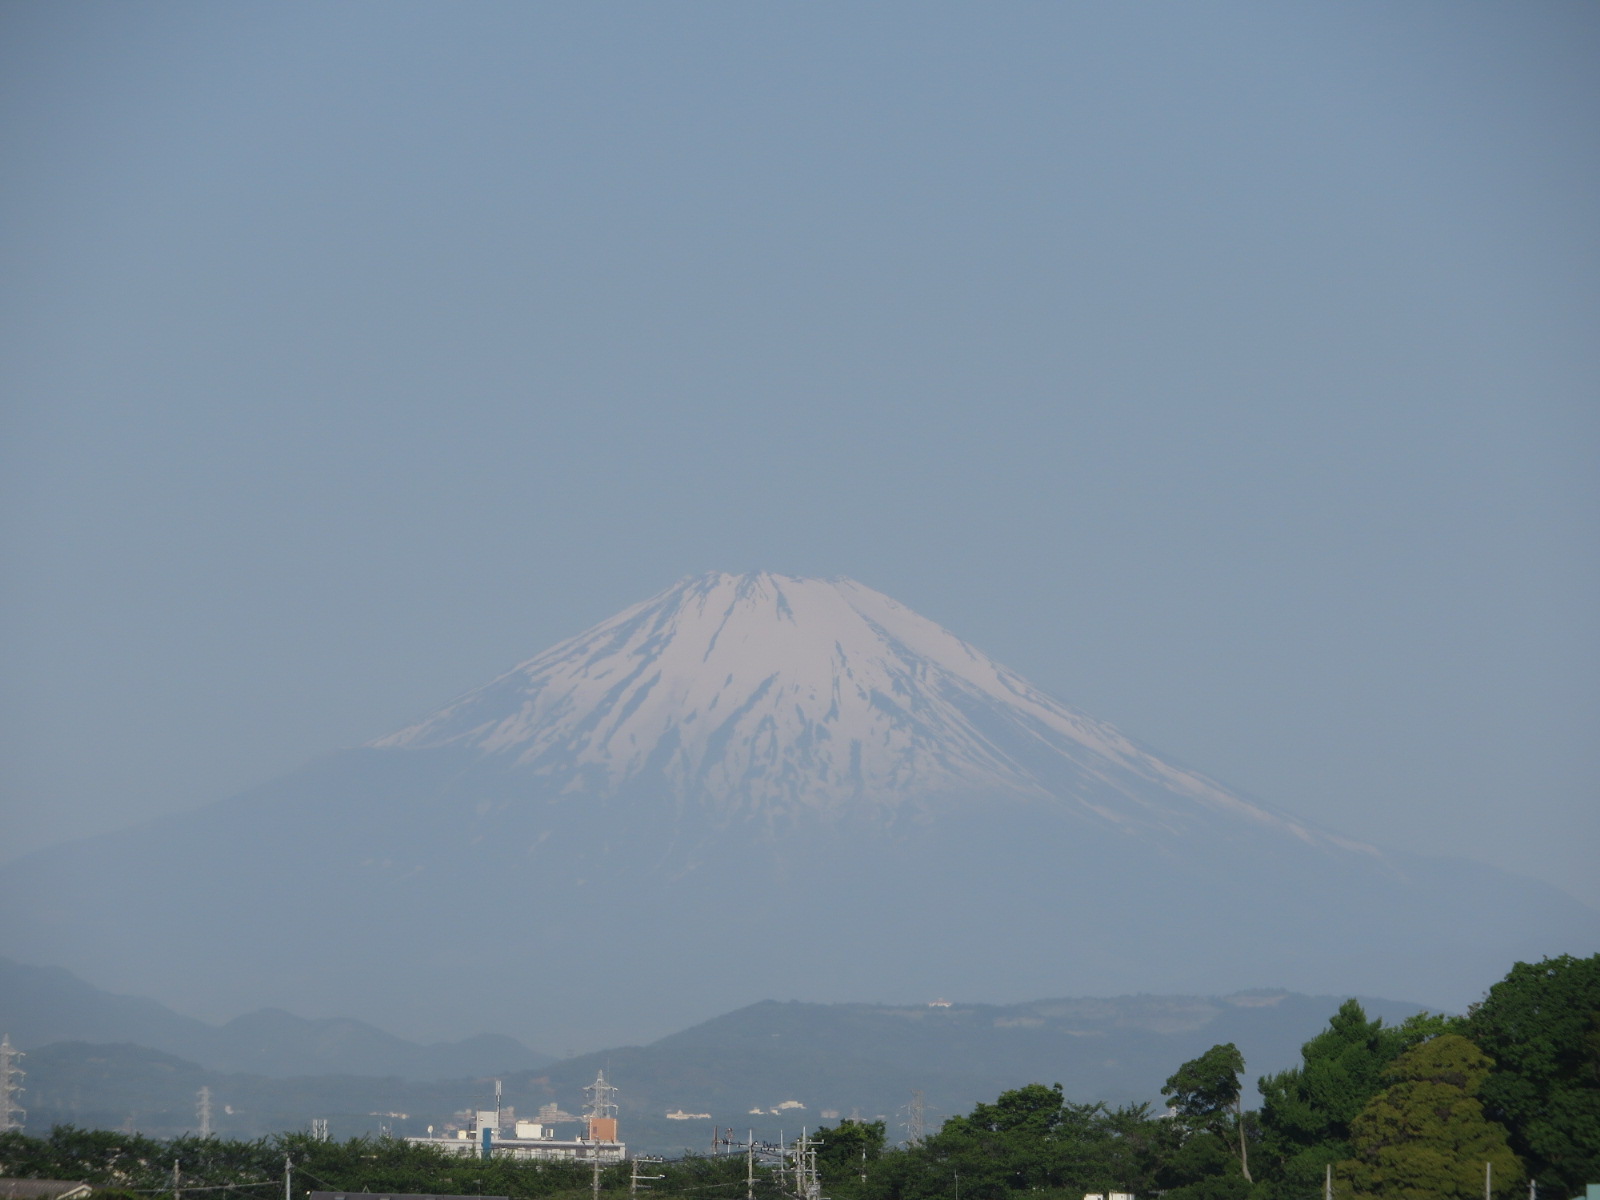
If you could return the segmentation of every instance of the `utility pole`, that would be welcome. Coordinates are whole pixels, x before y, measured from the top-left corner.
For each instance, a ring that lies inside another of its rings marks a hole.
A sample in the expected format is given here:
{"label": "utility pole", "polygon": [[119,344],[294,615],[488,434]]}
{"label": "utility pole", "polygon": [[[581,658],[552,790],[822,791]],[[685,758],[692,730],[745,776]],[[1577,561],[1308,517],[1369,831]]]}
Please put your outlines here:
{"label": "utility pole", "polygon": [[211,1092],[208,1086],[204,1086],[197,1092],[197,1117],[199,1124],[199,1136],[203,1139],[211,1137],[212,1131],[212,1111]]}
{"label": "utility pole", "polygon": [[292,1160],[286,1152],[285,1159],[284,1194],[284,1200],[292,1200],[292,1188],[291,1184],[292,1174]]}
{"label": "utility pole", "polygon": [[821,1144],[810,1139],[804,1127],[801,1138],[793,1143],[796,1181],[795,1186],[795,1196],[800,1200],[822,1200],[820,1184],[816,1167],[816,1147]]}
{"label": "utility pole", "polygon": [[753,1130],[748,1130],[746,1142],[741,1143],[732,1139],[732,1128],[716,1127],[712,1145],[712,1155],[716,1156],[726,1149],[742,1148],[745,1152],[746,1164],[746,1200],[754,1200],[755,1168],[757,1162],[772,1166],[776,1173],[779,1190],[786,1189],[786,1177],[785,1173],[792,1148],[799,1147],[800,1143],[784,1144],[781,1137],[778,1143],[756,1142]]}
{"label": "utility pole", "polygon": [[172,1174],[172,1188],[174,1200],[181,1200],[181,1183],[179,1163],[175,1158],[173,1163]]}
{"label": "utility pole", "polygon": [[23,1132],[26,1112],[17,1102],[17,1097],[24,1090],[20,1083],[26,1074],[16,1066],[16,1060],[24,1056],[23,1052],[13,1047],[7,1034],[0,1037],[0,1132]]}
{"label": "utility pole", "polygon": [[[655,1163],[661,1161],[658,1157],[642,1156],[632,1160],[632,1168],[630,1178],[630,1200],[636,1200],[640,1187],[641,1181],[664,1179],[666,1175],[640,1175],[639,1168],[641,1163]],[[644,1190],[649,1190],[647,1184]]]}
{"label": "utility pole", "polygon": [[1484,1200],[1492,1200],[1492,1164],[1487,1160],[1484,1165]]}
{"label": "utility pole", "polygon": [[1328,1163],[1325,1167],[1324,1200],[1333,1200],[1332,1175],[1332,1164]]}

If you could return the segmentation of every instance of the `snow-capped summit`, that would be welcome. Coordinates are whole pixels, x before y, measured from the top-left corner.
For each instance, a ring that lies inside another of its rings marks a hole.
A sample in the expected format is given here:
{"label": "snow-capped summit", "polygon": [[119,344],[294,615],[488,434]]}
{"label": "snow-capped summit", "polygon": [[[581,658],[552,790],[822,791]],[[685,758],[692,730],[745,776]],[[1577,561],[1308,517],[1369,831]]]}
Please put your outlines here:
{"label": "snow-capped summit", "polygon": [[935,623],[854,580],[712,573],[688,579],[519,665],[407,728],[371,743],[379,748],[459,747],[496,756],[571,790],[615,792],[641,782],[717,810],[809,809],[828,813],[1000,796],[1066,805],[1084,816],[1113,825],[1182,828],[1203,812],[1245,820],[1313,839],[1304,826],[1241,799],[1205,777],[1164,764],[1113,728],[1051,698]]}

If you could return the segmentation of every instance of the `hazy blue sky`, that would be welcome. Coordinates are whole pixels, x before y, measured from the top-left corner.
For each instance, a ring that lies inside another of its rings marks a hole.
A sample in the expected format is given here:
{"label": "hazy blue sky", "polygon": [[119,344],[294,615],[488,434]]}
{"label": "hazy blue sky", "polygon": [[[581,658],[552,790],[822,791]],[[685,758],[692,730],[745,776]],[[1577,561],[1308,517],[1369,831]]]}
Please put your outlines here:
{"label": "hazy blue sky", "polygon": [[3,844],[9,853],[216,799],[332,749],[373,738],[683,575],[713,569],[852,576],[925,613],[1056,694],[1186,763],[1323,824],[1394,847],[1463,855],[1542,876],[1600,904],[1600,396],[1600,7],[1592,3],[1073,4],[1069,3],[68,3],[0,7],[0,370],[3,412]]}

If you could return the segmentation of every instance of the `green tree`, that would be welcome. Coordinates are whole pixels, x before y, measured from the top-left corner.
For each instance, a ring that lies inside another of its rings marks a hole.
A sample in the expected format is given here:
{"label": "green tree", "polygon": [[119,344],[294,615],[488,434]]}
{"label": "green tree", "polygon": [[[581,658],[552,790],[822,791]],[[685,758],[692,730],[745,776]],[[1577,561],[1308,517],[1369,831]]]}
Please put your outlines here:
{"label": "green tree", "polygon": [[1171,1121],[1151,1116],[1149,1104],[1142,1103],[1104,1112],[1099,1126],[1106,1141],[1103,1160],[1103,1174],[1094,1187],[1084,1190],[1101,1192],[1122,1191],[1144,1196],[1158,1189],[1158,1176],[1174,1142]]}
{"label": "green tree", "polygon": [[1556,1187],[1562,1196],[1573,1194],[1589,1182],[1600,1180],[1600,954],[1582,959],[1562,955],[1536,964],[1518,963],[1470,1014],[1467,1023],[1469,1035],[1492,1059],[1495,1067],[1481,1089],[1486,1110],[1509,1128],[1514,1146],[1538,1181]]}
{"label": "green tree", "polygon": [[1086,1192],[1152,1190],[1164,1144],[1160,1137],[1171,1123],[1151,1120],[1144,1105],[1109,1112],[1102,1104],[1078,1104],[1065,1100],[1060,1086],[1031,1085],[1002,1093],[994,1102],[977,1105],[970,1114],[952,1118],[920,1147],[888,1153],[870,1167],[863,1195],[868,1200],[1001,1200],[1017,1192],[1044,1193],[1077,1200]]}
{"label": "green tree", "polygon": [[1349,1184],[1358,1200],[1473,1200],[1484,1195],[1485,1163],[1491,1167],[1494,1195],[1513,1197],[1524,1183],[1523,1167],[1509,1146],[1505,1129],[1487,1118],[1476,1094],[1490,1071],[1491,1061],[1472,1043],[1458,1034],[1443,1034],[1404,1052],[1384,1071],[1386,1086],[1350,1122],[1351,1157],[1336,1166],[1336,1177]]}
{"label": "green tree", "polygon": [[1383,1086],[1382,1070],[1405,1050],[1432,1036],[1456,1030],[1461,1019],[1425,1013],[1415,1015],[1399,1026],[1385,1026],[1381,1018],[1369,1020],[1359,1002],[1352,997],[1331,1017],[1327,1028],[1302,1045],[1302,1065],[1260,1079],[1257,1086],[1263,1097],[1260,1121],[1262,1143],[1257,1166],[1257,1176],[1264,1176],[1262,1195],[1273,1199],[1310,1195],[1320,1186],[1327,1166],[1350,1156],[1349,1123]]}
{"label": "green tree", "polygon": [[1178,1119],[1193,1128],[1207,1131],[1229,1146],[1237,1156],[1240,1173],[1246,1182],[1251,1182],[1248,1155],[1248,1140],[1242,1106],[1240,1076],[1244,1068],[1243,1056],[1234,1043],[1215,1045],[1199,1058],[1184,1063],[1166,1082],[1162,1092],[1172,1103]]}
{"label": "green tree", "polygon": [[820,1128],[813,1137],[819,1144],[816,1155],[816,1165],[823,1184],[836,1194],[854,1194],[870,1166],[881,1158],[886,1144],[886,1126],[884,1121],[865,1122],[846,1119],[834,1128]]}
{"label": "green tree", "polygon": [[927,1158],[946,1179],[946,1190],[959,1178],[961,1194],[971,1200],[996,1200],[1007,1192],[1060,1186],[1058,1144],[1066,1106],[1060,1085],[1032,1084],[1002,1093],[993,1103],[979,1103],[969,1115],[952,1117],[926,1144]]}

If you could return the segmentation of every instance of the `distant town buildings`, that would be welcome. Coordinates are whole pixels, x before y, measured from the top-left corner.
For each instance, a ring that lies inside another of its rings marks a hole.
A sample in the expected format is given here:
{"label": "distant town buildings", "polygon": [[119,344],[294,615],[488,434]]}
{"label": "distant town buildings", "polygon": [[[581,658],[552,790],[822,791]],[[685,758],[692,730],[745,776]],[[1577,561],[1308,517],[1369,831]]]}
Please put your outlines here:
{"label": "distant town buildings", "polygon": [[796,1100],[786,1100],[773,1107],[763,1108],[758,1105],[749,1110],[749,1115],[779,1115],[792,1110],[802,1110],[806,1108],[805,1104]]}
{"label": "distant town buildings", "polygon": [[[464,1120],[435,1137],[431,1125],[428,1137],[407,1137],[408,1143],[430,1146],[455,1155],[488,1157],[492,1154],[528,1159],[607,1163],[620,1162],[626,1158],[626,1145],[619,1140],[615,1088],[608,1084],[601,1070],[594,1084],[585,1089],[587,1103],[581,1119],[563,1111],[555,1103],[542,1106],[537,1121],[516,1120],[514,1109],[500,1106],[500,1086],[496,1084],[496,1108],[470,1111]],[[559,1137],[558,1124],[582,1121],[582,1135]]]}

